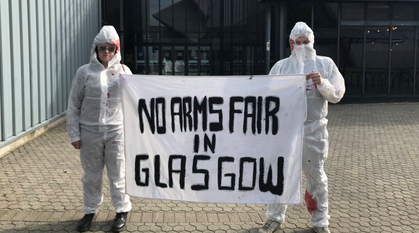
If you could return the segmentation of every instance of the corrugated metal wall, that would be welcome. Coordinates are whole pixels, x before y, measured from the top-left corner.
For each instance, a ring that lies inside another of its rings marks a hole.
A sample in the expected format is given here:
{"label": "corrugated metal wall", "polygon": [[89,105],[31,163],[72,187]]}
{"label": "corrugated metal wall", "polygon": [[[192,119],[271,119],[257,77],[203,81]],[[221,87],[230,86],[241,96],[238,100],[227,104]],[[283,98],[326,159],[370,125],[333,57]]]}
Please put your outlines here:
{"label": "corrugated metal wall", "polygon": [[67,107],[68,95],[72,80],[77,68],[89,61],[90,51],[93,39],[100,29],[100,0],[0,0],[0,79],[0,148],[63,115]]}

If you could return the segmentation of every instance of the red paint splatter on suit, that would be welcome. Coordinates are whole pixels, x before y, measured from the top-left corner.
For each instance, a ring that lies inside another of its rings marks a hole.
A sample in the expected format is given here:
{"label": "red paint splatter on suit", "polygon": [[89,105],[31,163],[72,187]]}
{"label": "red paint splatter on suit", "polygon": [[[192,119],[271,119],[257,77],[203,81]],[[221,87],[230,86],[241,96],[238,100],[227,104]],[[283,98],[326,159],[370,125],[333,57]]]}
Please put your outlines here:
{"label": "red paint splatter on suit", "polygon": [[316,210],[317,210],[317,202],[313,197],[312,195],[307,192],[307,189],[305,193],[305,198],[304,198],[306,203],[308,212],[311,214]]}
{"label": "red paint splatter on suit", "polygon": [[112,40],[112,44],[116,45],[117,47],[117,51],[120,51],[120,40],[116,38],[113,38]]}

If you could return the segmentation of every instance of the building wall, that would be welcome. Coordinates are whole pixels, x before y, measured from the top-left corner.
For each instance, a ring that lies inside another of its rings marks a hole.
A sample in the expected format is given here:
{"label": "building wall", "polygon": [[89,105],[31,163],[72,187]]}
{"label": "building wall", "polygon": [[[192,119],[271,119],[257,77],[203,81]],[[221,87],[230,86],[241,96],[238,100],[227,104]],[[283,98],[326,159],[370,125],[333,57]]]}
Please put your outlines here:
{"label": "building wall", "polygon": [[73,76],[78,68],[89,61],[91,45],[94,37],[100,29],[100,0],[39,0],[35,1],[29,0],[0,0],[0,28],[1,32],[0,45],[0,149],[64,116],[67,105],[68,95]]}

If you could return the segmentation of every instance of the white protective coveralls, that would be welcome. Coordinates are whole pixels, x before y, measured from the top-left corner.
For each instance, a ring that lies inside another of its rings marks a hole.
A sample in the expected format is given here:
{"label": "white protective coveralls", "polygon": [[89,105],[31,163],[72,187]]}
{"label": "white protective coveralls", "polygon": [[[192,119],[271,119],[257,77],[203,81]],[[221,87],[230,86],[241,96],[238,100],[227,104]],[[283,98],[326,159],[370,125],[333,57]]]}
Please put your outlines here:
{"label": "white protective coveralls", "polygon": [[[312,29],[302,22],[298,22],[291,31],[290,38],[295,42],[297,38],[302,36],[309,38],[309,44],[305,45],[294,45],[291,56],[277,62],[270,71],[270,75],[285,74],[307,74],[313,71],[319,72],[322,77],[322,81],[321,85],[315,85],[310,78],[307,82],[306,92],[307,104],[307,116],[304,125],[304,134],[302,164],[302,169],[306,178],[306,185],[305,200],[308,210],[311,215],[310,223],[314,227],[326,227],[329,225],[328,204],[328,192],[327,177],[324,171],[323,166],[328,154],[328,133],[326,127],[327,126],[328,102],[336,103],[340,101],[344,94],[345,90],[344,78],[331,58],[316,55],[316,52],[313,47],[314,41],[314,35]],[[286,205],[276,204],[268,204],[266,214],[269,220],[273,220],[283,223],[285,219]]]}
{"label": "white protective coveralls", "polygon": [[[104,26],[94,39],[91,51],[90,63],[84,65],[77,70],[70,92],[66,116],[68,133],[72,142],[81,140],[80,157],[81,163],[84,173],[82,178],[84,194],[84,204],[83,209],[86,214],[96,213],[103,200],[102,187],[102,175],[105,164],[110,184],[110,193],[113,204],[117,213],[131,211],[130,197],[125,192],[125,164],[122,104],[119,91],[118,80],[121,74],[133,74],[128,67],[120,63],[121,59],[119,37],[113,26]],[[98,44],[104,43],[117,45],[116,55],[109,61],[107,69],[99,61],[95,50]]]}

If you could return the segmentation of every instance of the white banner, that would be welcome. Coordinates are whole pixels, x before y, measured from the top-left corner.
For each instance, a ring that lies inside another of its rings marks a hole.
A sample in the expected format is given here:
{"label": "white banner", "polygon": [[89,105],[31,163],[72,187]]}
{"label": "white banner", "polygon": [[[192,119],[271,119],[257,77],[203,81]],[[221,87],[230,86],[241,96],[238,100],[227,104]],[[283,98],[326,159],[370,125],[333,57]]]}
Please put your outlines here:
{"label": "white banner", "polygon": [[305,114],[305,79],[304,75],[270,76],[166,76],[122,75],[120,81],[123,103],[125,135],[125,140],[127,193],[136,197],[201,202],[224,203],[270,203],[301,204],[301,160],[303,125]]}

